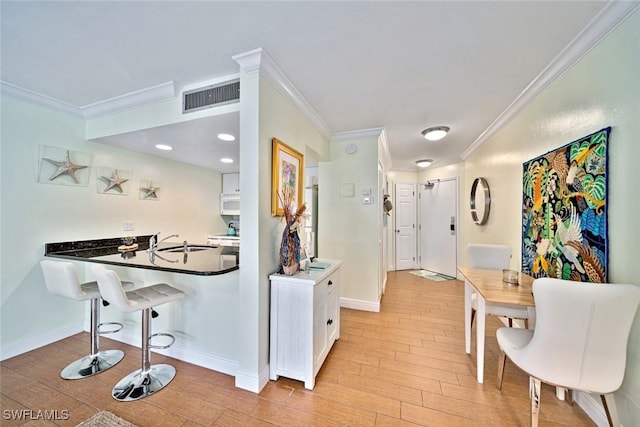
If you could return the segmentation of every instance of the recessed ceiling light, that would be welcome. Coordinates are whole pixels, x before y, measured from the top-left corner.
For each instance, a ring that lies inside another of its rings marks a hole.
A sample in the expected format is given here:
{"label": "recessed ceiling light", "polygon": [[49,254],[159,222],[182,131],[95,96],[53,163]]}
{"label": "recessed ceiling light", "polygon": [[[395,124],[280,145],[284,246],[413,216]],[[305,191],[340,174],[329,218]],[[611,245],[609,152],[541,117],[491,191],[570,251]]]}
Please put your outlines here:
{"label": "recessed ceiling light", "polygon": [[222,158],[219,160],[223,163],[233,163],[233,159],[229,158]]}
{"label": "recessed ceiling light", "polygon": [[426,129],[421,132],[425,139],[432,141],[436,141],[441,139],[445,137],[448,132],[449,132],[450,128],[446,126],[437,126],[435,127],[431,127]]}
{"label": "recessed ceiling light", "polygon": [[217,135],[218,139],[225,141],[233,141],[236,139],[235,136],[234,136],[230,134],[221,133]]}
{"label": "recessed ceiling light", "polygon": [[169,145],[161,144],[156,144],[155,147],[156,148],[160,150],[168,151],[173,150],[173,147]]}
{"label": "recessed ceiling light", "polygon": [[416,161],[416,165],[422,168],[425,168],[429,166],[433,163],[433,160],[431,159],[424,159]]}

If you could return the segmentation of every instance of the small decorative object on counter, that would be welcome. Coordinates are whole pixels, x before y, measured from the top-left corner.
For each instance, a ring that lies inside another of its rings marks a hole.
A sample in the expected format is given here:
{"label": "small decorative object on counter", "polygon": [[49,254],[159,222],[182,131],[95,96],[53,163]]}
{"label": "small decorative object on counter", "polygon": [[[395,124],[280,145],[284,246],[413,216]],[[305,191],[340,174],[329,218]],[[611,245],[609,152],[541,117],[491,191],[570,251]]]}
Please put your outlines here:
{"label": "small decorative object on counter", "polygon": [[[134,251],[138,249],[138,245],[136,242],[136,237],[132,236],[126,236],[121,239],[123,245],[118,247],[118,251],[123,253],[128,252]],[[125,258],[130,258],[133,256],[131,256]],[[133,257],[134,256],[135,256],[135,251],[134,253]]]}
{"label": "small decorative object on counter", "polygon": [[292,211],[295,192],[294,188],[284,187],[278,195],[283,208],[286,225],[283,232],[280,250],[280,267],[277,273],[283,273],[286,275],[293,275],[299,270],[300,256],[300,239],[298,232],[306,207],[304,203],[294,212]]}

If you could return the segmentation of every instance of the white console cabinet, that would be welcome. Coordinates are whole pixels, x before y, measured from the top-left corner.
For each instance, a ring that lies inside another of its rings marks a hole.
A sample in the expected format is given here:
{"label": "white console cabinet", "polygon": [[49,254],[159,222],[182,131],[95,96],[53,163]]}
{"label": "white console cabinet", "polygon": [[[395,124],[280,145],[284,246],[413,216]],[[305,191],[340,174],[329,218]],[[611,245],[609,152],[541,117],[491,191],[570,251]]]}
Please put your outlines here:
{"label": "white console cabinet", "polygon": [[270,276],[271,286],[270,353],[270,379],[275,380],[280,376],[304,381],[305,387],[310,390],[314,388],[316,376],[335,341],[340,337],[340,311],[339,307],[340,269],[342,261],[334,260],[317,260],[331,265],[323,270],[312,270],[308,273],[300,272],[292,276],[274,274]]}

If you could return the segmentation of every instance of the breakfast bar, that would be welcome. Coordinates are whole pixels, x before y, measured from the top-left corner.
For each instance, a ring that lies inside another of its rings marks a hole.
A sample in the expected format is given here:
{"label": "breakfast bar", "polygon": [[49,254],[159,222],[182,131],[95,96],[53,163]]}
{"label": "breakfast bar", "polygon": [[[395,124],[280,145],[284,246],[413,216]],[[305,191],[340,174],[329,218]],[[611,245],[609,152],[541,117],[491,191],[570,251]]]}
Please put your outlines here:
{"label": "breakfast bar", "polygon": [[[154,244],[152,252],[148,250],[151,235],[136,237],[137,244],[124,245],[121,238],[113,238],[52,243],[45,244],[45,257],[71,261],[77,266],[78,273],[87,280],[95,280],[88,267],[92,264],[99,263],[116,272],[121,280],[133,282],[135,288],[161,283],[166,283],[184,292],[186,296],[180,304],[169,304],[156,310],[160,316],[153,321],[153,329],[166,332],[176,337],[175,345],[165,350],[154,350],[161,354],[231,375],[235,375],[237,367],[237,326],[239,322],[239,275],[238,248],[182,242],[162,242]],[[124,329],[108,336],[113,339],[140,347],[140,317],[135,313],[125,313],[109,305],[101,310],[101,321],[123,323]]]}
{"label": "breakfast bar", "polygon": [[[139,268],[169,272],[208,276],[228,273],[238,269],[238,248],[226,247],[214,245],[195,245],[185,242],[181,244],[174,242],[164,242],[157,244],[153,251],[149,251],[149,241],[153,235],[136,237],[137,243],[127,246],[122,244],[122,239],[118,238],[50,243],[45,244],[45,256],[75,261],[82,261],[106,264],[116,266]],[[233,259],[235,254],[235,262],[228,262]]]}

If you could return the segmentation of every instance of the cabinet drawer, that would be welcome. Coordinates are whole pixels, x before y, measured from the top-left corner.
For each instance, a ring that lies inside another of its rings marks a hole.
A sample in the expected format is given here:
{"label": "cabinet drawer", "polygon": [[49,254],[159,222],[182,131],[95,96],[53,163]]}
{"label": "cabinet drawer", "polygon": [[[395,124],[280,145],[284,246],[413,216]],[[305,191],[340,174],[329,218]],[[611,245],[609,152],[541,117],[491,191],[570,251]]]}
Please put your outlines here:
{"label": "cabinet drawer", "polygon": [[329,294],[336,292],[338,288],[338,284],[337,275],[334,273],[321,282],[315,286],[314,295],[314,301],[322,300],[326,299]]}

